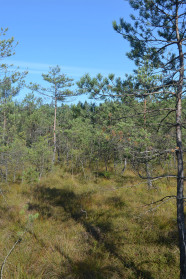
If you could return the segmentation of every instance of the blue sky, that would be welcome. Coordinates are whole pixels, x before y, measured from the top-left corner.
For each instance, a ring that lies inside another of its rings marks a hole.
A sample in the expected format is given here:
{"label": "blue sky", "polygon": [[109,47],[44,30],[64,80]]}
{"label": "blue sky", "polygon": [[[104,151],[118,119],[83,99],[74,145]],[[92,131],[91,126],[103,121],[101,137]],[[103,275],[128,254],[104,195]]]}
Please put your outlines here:
{"label": "blue sky", "polygon": [[[132,11],[127,1],[121,0],[23,0],[7,0],[1,2],[1,28],[9,27],[8,36],[14,36],[16,41],[20,41],[16,49],[16,54],[8,59],[8,62],[29,70],[27,81],[37,82],[44,85],[41,74],[48,72],[49,66],[59,65],[64,73],[77,80],[85,73],[89,73],[93,76],[100,72],[104,75],[114,73],[118,76],[123,76],[127,73],[131,73],[134,68],[134,63],[126,57],[126,53],[129,49],[129,44],[118,34],[112,29],[112,20],[118,20],[121,16],[126,20],[130,20],[129,15]],[[23,98],[26,92],[25,90],[19,94],[19,99]],[[81,101],[85,100],[81,96]]]}

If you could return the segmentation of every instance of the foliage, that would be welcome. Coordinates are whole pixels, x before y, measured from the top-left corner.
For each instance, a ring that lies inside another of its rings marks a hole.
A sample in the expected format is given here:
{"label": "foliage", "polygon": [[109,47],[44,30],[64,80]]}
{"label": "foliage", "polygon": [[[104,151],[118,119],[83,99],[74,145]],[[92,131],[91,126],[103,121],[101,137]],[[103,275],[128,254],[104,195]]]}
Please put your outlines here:
{"label": "foliage", "polygon": [[47,88],[41,87],[39,84],[33,83],[30,84],[30,88],[32,91],[36,91],[45,96],[45,95],[53,99],[53,100],[57,99],[57,101],[63,101],[69,96],[74,95],[74,92],[68,89],[70,87],[73,85],[73,79],[66,77],[66,75],[65,74],[61,74],[61,70],[59,66],[58,65],[55,67],[50,67],[48,74],[42,74],[43,79],[49,83],[50,83],[51,86]]}

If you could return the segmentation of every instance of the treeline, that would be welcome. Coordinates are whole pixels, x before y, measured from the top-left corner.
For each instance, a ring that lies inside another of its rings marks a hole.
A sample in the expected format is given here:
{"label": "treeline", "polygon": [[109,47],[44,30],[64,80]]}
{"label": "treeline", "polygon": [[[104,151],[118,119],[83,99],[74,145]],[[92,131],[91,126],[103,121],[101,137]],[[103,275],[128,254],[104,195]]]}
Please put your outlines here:
{"label": "treeline", "polygon": [[[175,150],[175,127],[170,123],[174,122],[174,102],[170,99],[164,100],[153,99],[149,97],[145,99],[145,111],[143,101],[139,101],[134,97],[128,97],[124,101],[120,100],[112,101],[106,101],[97,105],[87,102],[69,106],[62,103],[57,109],[56,124],[56,143],[55,164],[60,164],[73,173],[80,171],[87,178],[86,170],[89,169],[97,175],[102,171],[104,176],[108,177],[110,169],[122,174],[128,164],[141,176],[146,177],[156,176],[176,167]],[[31,182],[39,179],[48,172],[52,170],[53,164],[53,159],[54,141],[53,137],[54,129],[54,104],[44,104],[41,98],[37,98],[32,94],[28,94],[22,102],[13,101],[11,97],[5,100],[1,97],[0,114],[0,164],[1,182],[8,182],[17,180]],[[186,115],[186,106],[183,106],[184,110],[182,115]],[[167,112],[172,109],[173,113],[167,116]],[[165,121],[162,120],[166,117]]]}

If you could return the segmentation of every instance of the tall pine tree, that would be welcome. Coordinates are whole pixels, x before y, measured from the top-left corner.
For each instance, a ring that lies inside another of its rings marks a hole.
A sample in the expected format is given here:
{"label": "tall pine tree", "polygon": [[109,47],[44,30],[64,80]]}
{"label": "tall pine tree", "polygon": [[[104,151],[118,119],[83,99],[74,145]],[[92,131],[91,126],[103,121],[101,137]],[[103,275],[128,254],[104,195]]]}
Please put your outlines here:
{"label": "tall pine tree", "polygon": [[48,73],[49,74],[42,74],[43,79],[51,84],[51,86],[47,88],[44,88],[36,84],[32,85],[31,84],[31,89],[36,91],[40,93],[45,96],[47,96],[53,99],[54,101],[54,110],[55,108],[54,117],[54,125],[53,129],[54,139],[54,141],[53,163],[55,162],[55,158],[57,149],[56,130],[57,110],[57,102],[59,101],[63,101],[68,97],[74,95],[73,91],[69,90],[69,89],[73,84],[73,79],[69,78],[64,74],[61,74],[61,70],[59,66],[58,65],[55,67],[51,67]]}
{"label": "tall pine tree", "polygon": [[132,23],[128,23],[124,19],[120,19],[120,23],[113,22],[113,26],[116,31],[123,36],[124,39],[130,41],[131,51],[127,54],[130,59],[135,61],[136,65],[141,65],[146,58],[150,61],[156,72],[161,70],[164,77],[163,85],[158,88],[154,88],[154,92],[157,91],[164,96],[170,93],[175,99],[175,115],[176,145],[177,167],[177,220],[179,236],[180,260],[180,278],[186,278],[186,233],[184,215],[184,174],[183,159],[182,136],[182,101],[185,90],[185,67],[184,65],[186,41],[186,24],[185,20],[186,16],[186,0],[130,0],[129,3],[135,11],[135,15],[131,15]]}

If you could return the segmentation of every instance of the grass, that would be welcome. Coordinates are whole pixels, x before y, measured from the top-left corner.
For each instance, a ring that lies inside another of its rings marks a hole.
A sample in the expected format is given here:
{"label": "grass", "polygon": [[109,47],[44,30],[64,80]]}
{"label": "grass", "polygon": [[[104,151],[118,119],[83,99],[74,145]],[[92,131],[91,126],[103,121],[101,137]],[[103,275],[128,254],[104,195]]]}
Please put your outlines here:
{"label": "grass", "polygon": [[[14,278],[19,279],[46,278],[86,279],[149,278],[163,278],[179,278],[179,255],[177,233],[175,200],[172,199],[158,207],[145,205],[169,195],[176,195],[175,180],[160,180],[152,190],[147,190],[147,184],[143,183],[130,171],[126,171],[123,177],[117,177],[113,174],[110,178],[101,176],[84,181],[79,174],[73,176],[58,167],[55,172],[44,178],[37,184],[33,185],[19,184],[3,185],[8,203],[8,208],[1,195],[0,246],[0,262],[2,263],[8,252],[26,226],[28,226],[28,231],[24,235],[22,240],[9,257],[4,268],[3,278],[9,279]],[[39,218],[28,224],[29,216],[39,212]]]}

